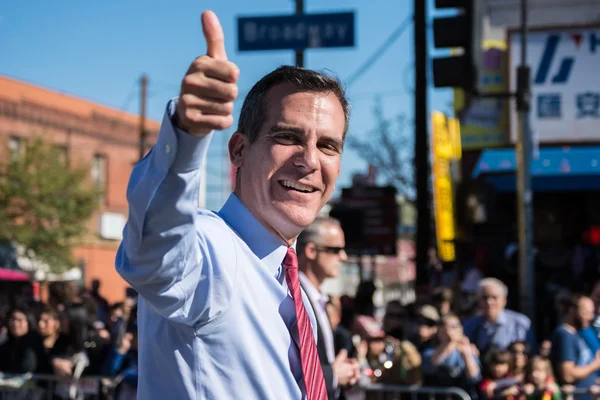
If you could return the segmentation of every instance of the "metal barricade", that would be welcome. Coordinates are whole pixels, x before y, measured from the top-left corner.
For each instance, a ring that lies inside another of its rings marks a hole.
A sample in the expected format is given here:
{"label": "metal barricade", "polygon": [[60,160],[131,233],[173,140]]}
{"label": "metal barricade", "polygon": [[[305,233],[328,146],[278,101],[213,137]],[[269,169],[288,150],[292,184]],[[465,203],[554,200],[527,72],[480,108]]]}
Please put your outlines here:
{"label": "metal barricade", "polygon": [[563,387],[561,391],[563,400],[596,400],[600,399],[600,391],[597,389],[595,390],[579,388],[572,388],[567,390]]}
{"label": "metal barricade", "polygon": [[0,400],[55,400],[59,399],[78,400],[113,400],[115,389],[118,383],[112,379],[100,376],[84,376],[78,379],[61,377],[54,375],[29,374],[19,375],[4,375],[0,374]]}
{"label": "metal barricade", "polygon": [[370,384],[361,386],[361,394],[351,400],[363,400],[471,400],[471,398],[465,390],[455,387],[442,388],[438,387],[412,386],[405,386],[382,384]]}

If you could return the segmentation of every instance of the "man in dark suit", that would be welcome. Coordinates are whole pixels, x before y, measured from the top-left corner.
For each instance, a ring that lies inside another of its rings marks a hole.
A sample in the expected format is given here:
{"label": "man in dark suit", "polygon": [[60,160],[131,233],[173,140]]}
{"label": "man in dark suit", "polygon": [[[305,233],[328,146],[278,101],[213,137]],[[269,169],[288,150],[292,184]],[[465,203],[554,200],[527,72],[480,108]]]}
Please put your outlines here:
{"label": "man in dark suit", "polygon": [[339,298],[330,298],[326,305],[326,311],[333,334],[335,354],[338,354],[341,349],[346,349],[350,358],[355,358],[357,354],[356,348],[355,348],[350,330],[341,325],[342,311],[342,306]]}
{"label": "man in dark suit", "polygon": [[355,384],[360,376],[360,368],[356,359],[348,358],[348,350],[342,349],[336,355],[335,351],[333,331],[325,310],[328,297],[321,292],[320,287],[324,279],[336,277],[339,273],[341,263],[347,259],[344,234],[338,221],[330,218],[319,218],[301,233],[297,241],[296,247],[300,272],[300,282],[312,306],[316,316],[318,337],[317,348],[327,388],[329,399],[339,399],[342,387]]}

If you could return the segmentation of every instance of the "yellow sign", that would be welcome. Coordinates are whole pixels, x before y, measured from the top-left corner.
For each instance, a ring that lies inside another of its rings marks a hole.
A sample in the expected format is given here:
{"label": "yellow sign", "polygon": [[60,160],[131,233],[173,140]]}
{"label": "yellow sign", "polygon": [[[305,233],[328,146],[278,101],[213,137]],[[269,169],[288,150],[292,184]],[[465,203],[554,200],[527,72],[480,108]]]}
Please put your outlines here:
{"label": "yellow sign", "polygon": [[[462,126],[462,149],[469,150],[503,146],[508,143],[508,110],[509,100],[505,98],[472,98],[465,94],[462,89],[454,89],[454,108]],[[481,67],[478,72],[479,78],[479,88],[484,93],[499,93],[508,91],[509,86],[508,77],[508,64],[507,45],[505,41],[493,40],[486,40],[483,44],[483,57]]]}
{"label": "yellow sign", "polygon": [[454,119],[447,120],[444,114],[439,112],[432,112],[432,139],[431,143],[432,155],[433,188],[438,256],[443,261],[454,261],[456,257],[455,252],[455,233],[453,203],[453,187],[450,164],[453,159],[460,158],[460,146],[455,144],[460,142],[460,127],[458,121]]}

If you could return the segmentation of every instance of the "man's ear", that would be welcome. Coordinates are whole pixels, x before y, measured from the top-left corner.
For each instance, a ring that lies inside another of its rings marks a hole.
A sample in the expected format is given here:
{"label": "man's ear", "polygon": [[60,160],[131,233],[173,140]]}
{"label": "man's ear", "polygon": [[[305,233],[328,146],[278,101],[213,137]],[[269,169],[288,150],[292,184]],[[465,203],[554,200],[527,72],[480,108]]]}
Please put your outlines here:
{"label": "man's ear", "polygon": [[313,243],[307,243],[304,249],[304,255],[307,259],[312,261],[316,259],[317,255],[317,249],[315,244]]}
{"label": "man's ear", "polygon": [[242,167],[244,154],[249,145],[247,136],[237,130],[232,136],[229,141],[228,146],[229,154],[231,163],[234,167],[238,168]]}

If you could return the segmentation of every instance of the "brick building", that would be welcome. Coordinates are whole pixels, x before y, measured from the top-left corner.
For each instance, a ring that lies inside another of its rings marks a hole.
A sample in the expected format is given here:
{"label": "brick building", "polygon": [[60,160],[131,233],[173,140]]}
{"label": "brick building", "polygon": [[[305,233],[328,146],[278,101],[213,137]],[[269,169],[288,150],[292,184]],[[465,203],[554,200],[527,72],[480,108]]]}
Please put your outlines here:
{"label": "brick building", "polygon": [[[91,166],[91,179],[103,188],[105,193],[99,208],[88,223],[88,233],[83,244],[74,250],[74,257],[83,267],[83,277],[88,286],[93,279],[101,280],[101,293],[110,302],[118,301],[123,299],[127,285],[117,274],[114,267],[114,260],[127,214],[126,187],[133,166],[139,158],[139,117],[86,100],[0,75],[0,159],[6,160],[8,151],[19,151],[25,140],[34,136],[42,136],[61,148],[71,163],[84,162]],[[155,121],[147,121],[148,144],[154,143],[160,124]]]}

